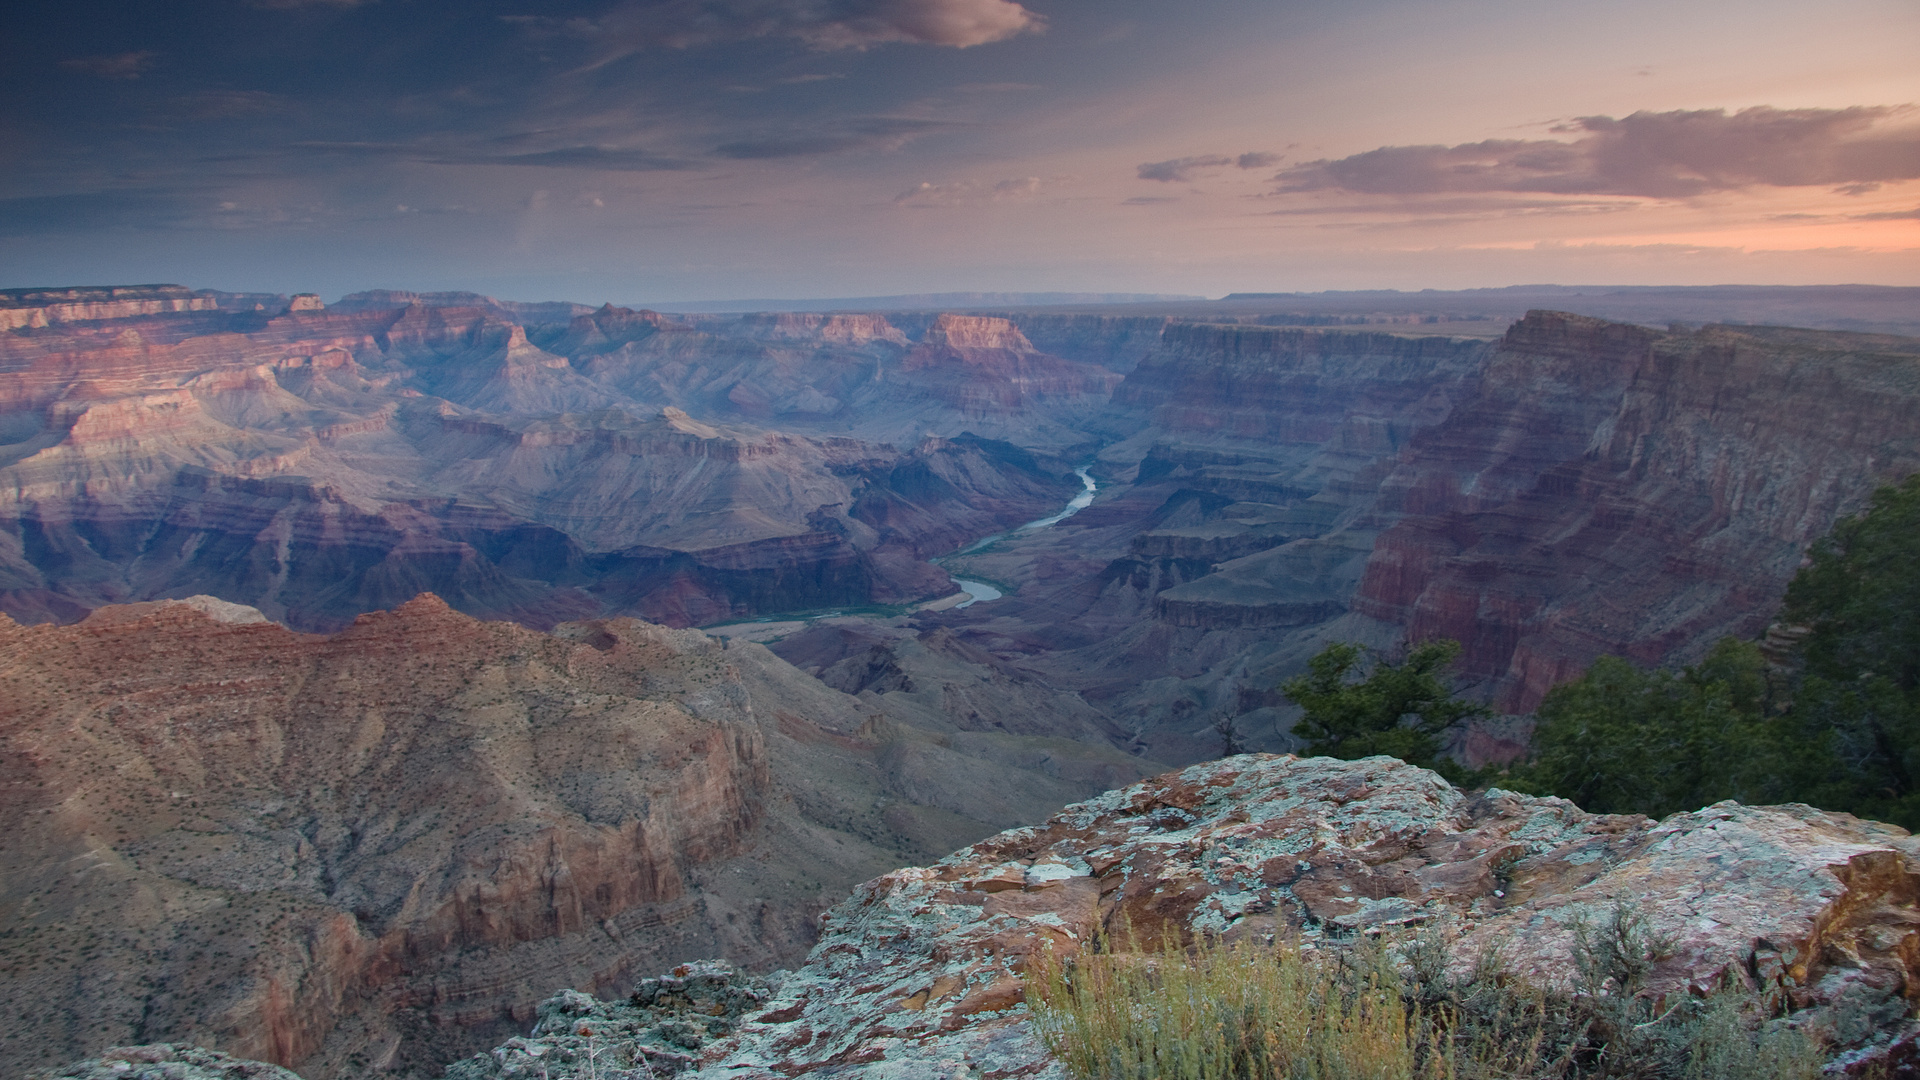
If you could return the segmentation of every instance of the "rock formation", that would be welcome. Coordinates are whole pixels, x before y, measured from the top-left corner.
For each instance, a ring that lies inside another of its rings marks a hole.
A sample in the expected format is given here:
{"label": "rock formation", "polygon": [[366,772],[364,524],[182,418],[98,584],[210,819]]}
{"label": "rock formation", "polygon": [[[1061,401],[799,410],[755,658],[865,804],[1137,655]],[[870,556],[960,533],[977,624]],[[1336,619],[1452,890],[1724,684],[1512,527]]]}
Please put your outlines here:
{"label": "rock formation", "polygon": [[[341,306],[335,310],[134,318],[50,328],[0,339],[0,608],[23,620],[73,620],[97,605],[212,590],[302,629],[324,630],[431,588],[466,612],[514,617],[537,627],[588,615],[634,613],[686,626],[766,611],[914,601],[952,588],[923,558],[1058,506],[1075,486],[1067,464],[951,428],[903,447],[697,420],[673,403],[637,402],[605,362],[614,339],[657,334],[661,319],[610,309],[558,325],[549,345],[574,348],[581,362],[547,350],[487,308]],[[818,317],[797,326],[755,326],[835,342],[878,341],[897,355],[899,334],[874,318]],[[774,385],[744,376],[733,387]]]}
{"label": "rock formation", "polygon": [[[815,937],[814,914],[857,881],[1044,813],[1150,768],[1117,752],[1056,739],[1047,771],[1021,738],[980,733],[956,744],[953,729],[830,689],[754,646],[622,619],[566,624],[550,635],[507,623],[479,623],[427,595],[326,638],[296,634],[245,608],[208,597],[100,609],[76,626],[0,624],[0,993],[15,1011],[0,1042],[0,1072],[55,1065],[114,1044],[191,1041],[301,1069],[308,1076],[437,1075],[438,1065],[524,1028],[535,1004],[562,983],[606,991],[692,955],[720,955],[759,969],[796,961]],[[941,776],[946,787],[920,792],[922,774]],[[956,798],[968,786],[992,798]]]}
{"label": "rock formation", "polygon": [[1920,467],[1920,342],[1909,339],[1758,328],[1711,327],[1688,333],[1661,333],[1574,316],[1536,312],[1513,327],[1489,359],[1476,392],[1440,424],[1415,436],[1399,467],[1382,485],[1381,512],[1402,517],[1379,538],[1354,599],[1355,611],[1399,625],[1410,638],[1452,637],[1464,643],[1463,670],[1491,681],[1496,703],[1512,711],[1529,711],[1552,685],[1578,675],[1602,651],[1653,664],[1695,658],[1723,634],[1755,636],[1765,627],[1809,543],[1861,508],[1875,487]]}
{"label": "rock formation", "polygon": [[[701,1047],[703,1073],[728,1076],[1064,1076],[1029,1029],[1022,974],[1041,948],[1066,959],[1101,936],[1151,950],[1205,936],[1259,942],[1286,934],[1315,949],[1336,949],[1362,933],[1404,943],[1418,933],[1442,941],[1462,973],[1496,944],[1511,978],[1568,989],[1576,925],[1600,926],[1625,904],[1667,948],[1646,976],[1645,993],[1669,999],[1740,985],[1776,993],[1832,1023],[1856,1067],[1916,1033],[1908,1002],[1920,988],[1920,843],[1900,829],[1799,806],[1748,807],[1728,802],[1663,820],[1587,814],[1567,802],[1496,791],[1468,797],[1432,774],[1387,758],[1344,761],[1264,756],[1237,757],[1170,773],[1065,809],[1045,824],[998,835],[926,867],[899,870],[866,883],[825,916],[822,938],[807,961],[729,1035]],[[542,1040],[540,1032],[460,1071],[460,1077],[513,1077]],[[572,1001],[570,1008],[615,1018],[623,1008]],[[552,1075],[587,1076],[577,1065]]]}

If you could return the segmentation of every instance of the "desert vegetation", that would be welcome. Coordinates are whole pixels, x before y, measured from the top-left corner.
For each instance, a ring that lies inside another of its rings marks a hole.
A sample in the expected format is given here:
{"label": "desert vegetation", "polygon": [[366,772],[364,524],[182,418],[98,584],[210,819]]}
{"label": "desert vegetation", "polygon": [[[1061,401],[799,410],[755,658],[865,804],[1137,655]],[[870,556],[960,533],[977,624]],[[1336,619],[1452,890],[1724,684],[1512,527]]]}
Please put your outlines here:
{"label": "desert vegetation", "polygon": [[1665,947],[1631,908],[1623,906],[1577,932],[1566,985],[1549,987],[1526,983],[1504,968],[1496,949],[1457,970],[1439,933],[1428,932],[1390,941],[1368,936],[1345,944],[1200,940],[1187,950],[1168,945],[1156,953],[1103,946],[1065,961],[1043,952],[1026,977],[1035,1030],[1078,1080],[1450,1080],[1632,1078],[1636,1080],[1811,1080],[1822,1072],[1822,1016],[1782,1016],[1779,1001],[1732,982],[1711,997],[1662,998],[1646,993],[1641,978]]}

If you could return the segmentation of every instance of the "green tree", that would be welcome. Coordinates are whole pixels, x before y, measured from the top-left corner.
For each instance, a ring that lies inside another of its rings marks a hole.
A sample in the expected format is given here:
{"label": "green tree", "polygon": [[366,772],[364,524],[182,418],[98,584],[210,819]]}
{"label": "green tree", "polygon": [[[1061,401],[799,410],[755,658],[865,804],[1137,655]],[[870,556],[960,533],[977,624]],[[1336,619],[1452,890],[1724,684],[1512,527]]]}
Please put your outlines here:
{"label": "green tree", "polygon": [[1819,804],[1920,828],[1920,473],[1900,485],[1880,488],[1864,515],[1841,522],[1809,551],[1809,561],[1788,588],[1782,619],[1809,629],[1799,649],[1805,668],[1794,695],[1793,712],[1799,737],[1812,753],[1807,761],[1819,771],[1806,780],[1806,798]]}
{"label": "green tree", "polygon": [[1383,754],[1438,771],[1453,781],[1468,775],[1457,764],[1439,759],[1438,734],[1458,722],[1488,714],[1486,707],[1459,699],[1441,676],[1461,651],[1458,642],[1438,638],[1413,647],[1402,664],[1377,663],[1365,678],[1358,677],[1364,651],[1356,644],[1334,641],[1309,661],[1309,671],[1280,684],[1281,693],[1304,710],[1291,732],[1307,741],[1306,754],[1350,759]]}
{"label": "green tree", "polygon": [[1656,817],[1730,798],[1748,802],[1771,802],[1792,794],[1793,784],[1782,720],[1770,714],[1765,661],[1754,644],[1727,637],[1699,664],[1679,671],[1644,671],[1617,657],[1601,656],[1582,677],[1551,689],[1538,709],[1532,760],[1501,778],[1500,786],[1565,797],[1591,812],[1643,813]]}

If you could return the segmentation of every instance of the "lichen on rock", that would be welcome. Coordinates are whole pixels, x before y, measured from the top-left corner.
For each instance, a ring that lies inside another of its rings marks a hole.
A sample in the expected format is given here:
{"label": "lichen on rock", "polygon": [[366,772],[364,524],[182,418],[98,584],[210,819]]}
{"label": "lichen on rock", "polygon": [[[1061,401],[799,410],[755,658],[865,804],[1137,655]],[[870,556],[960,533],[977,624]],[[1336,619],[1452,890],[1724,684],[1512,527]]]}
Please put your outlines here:
{"label": "lichen on rock", "polygon": [[152,1044],[108,1049],[97,1058],[80,1062],[54,1074],[46,1074],[46,1080],[302,1080],[297,1074],[275,1065],[238,1058],[224,1052],[174,1044]]}
{"label": "lichen on rock", "polygon": [[538,1005],[536,1024],[528,1036],[509,1040],[492,1051],[457,1062],[446,1071],[446,1080],[571,1080],[576,1077],[598,1080],[651,1080],[698,1066],[698,1054],[709,1041],[731,1033],[744,1013],[760,1010],[778,984],[778,977],[745,977],[724,959],[684,963],[664,977],[643,979],[626,1001],[607,1002],[573,990],[564,990]]}

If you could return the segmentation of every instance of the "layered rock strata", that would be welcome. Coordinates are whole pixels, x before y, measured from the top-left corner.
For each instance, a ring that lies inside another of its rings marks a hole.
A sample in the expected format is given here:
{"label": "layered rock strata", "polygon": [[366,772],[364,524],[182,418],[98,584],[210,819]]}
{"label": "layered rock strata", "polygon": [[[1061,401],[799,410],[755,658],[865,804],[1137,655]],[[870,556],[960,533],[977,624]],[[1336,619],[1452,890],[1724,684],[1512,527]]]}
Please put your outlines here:
{"label": "layered rock strata", "polygon": [[[606,991],[691,955],[719,955],[759,969],[796,961],[815,937],[814,914],[856,881],[1044,813],[1106,785],[1084,779],[1131,759],[1083,744],[1055,745],[1053,758],[1085,764],[1048,775],[1014,737],[976,736],[967,744],[824,686],[760,649],[625,619],[566,624],[551,634],[465,617],[428,595],[324,638],[293,633],[248,609],[211,598],[104,608],[75,626],[0,624],[0,992],[17,1010],[0,1039],[0,1072],[55,1065],[108,1045],[190,1041],[300,1069],[306,1076],[437,1075],[439,1066],[523,1028],[535,1004],[562,983]],[[921,773],[943,777],[948,787],[919,792]]]}
{"label": "layered rock strata", "polygon": [[[583,359],[550,351],[490,308],[360,306],[334,310],[132,318],[13,334],[0,341],[0,608],[23,620],[73,620],[98,605],[209,591],[252,604],[300,629],[326,630],[430,588],[463,610],[545,626],[583,616],[630,612],[684,626],[769,611],[924,600],[952,587],[923,558],[1058,506],[1075,487],[1066,463],[952,429],[899,447],[838,436],[807,436],[698,420],[672,402],[638,401],[602,362],[665,325],[657,315],[607,310],[553,326],[545,342]],[[828,317],[758,327],[766,336],[797,335],[808,355],[877,340],[897,358],[905,339],[876,317]],[[729,385],[769,387],[744,375]]]}
{"label": "layered rock strata", "polygon": [[1535,312],[1514,326],[1489,358],[1477,391],[1441,423],[1415,436],[1398,468],[1382,485],[1380,513],[1399,519],[1376,543],[1354,598],[1355,611],[1401,626],[1409,640],[1451,636],[1464,644],[1463,670],[1488,681],[1496,704],[1511,711],[1529,711],[1552,685],[1574,676],[1603,651],[1654,664],[1695,658],[1722,634],[1755,636],[1765,627],[1808,544],[1862,506],[1875,487],[1920,468],[1920,341],[1862,335],[1725,327],[1669,334],[1572,315]]}

